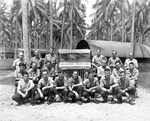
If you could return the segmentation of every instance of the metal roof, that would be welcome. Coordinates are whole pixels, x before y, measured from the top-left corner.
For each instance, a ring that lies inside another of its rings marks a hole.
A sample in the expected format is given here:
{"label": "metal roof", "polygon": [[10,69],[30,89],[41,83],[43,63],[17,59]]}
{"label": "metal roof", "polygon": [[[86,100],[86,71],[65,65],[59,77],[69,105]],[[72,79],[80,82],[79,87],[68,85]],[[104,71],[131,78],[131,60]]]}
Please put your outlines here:
{"label": "metal roof", "polygon": [[[132,52],[131,49],[132,44],[130,43],[125,42],[109,41],[93,40],[82,40],[78,43],[76,48],[85,48],[83,49],[87,48],[91,50],[93,55],[95,55],[97,49],[101,49],[101,53],[106,56],[108,57],[112,56],[112,50],[116,50],[117,52],[117,56],[120,57],[127,57],[130,52]],[[145,44],[137,43],[135,45],[135,58],[150,58],[150,46]],[[88,47],[85,47],[86,46]]]}

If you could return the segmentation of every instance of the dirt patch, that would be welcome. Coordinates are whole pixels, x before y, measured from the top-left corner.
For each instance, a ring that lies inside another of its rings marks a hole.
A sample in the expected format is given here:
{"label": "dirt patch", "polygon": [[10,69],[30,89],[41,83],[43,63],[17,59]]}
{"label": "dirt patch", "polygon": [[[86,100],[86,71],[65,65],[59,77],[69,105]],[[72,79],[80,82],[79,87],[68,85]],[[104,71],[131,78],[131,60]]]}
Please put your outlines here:
{"label": "dirt patch", "polygon": [[0,79],[0,90],[1,94],[0,103],[0,121],[36,121],[60,121],[58,120],[65,121],[77,121],[75,120],[82,121],[110,121],[108,120],[115,121],[120,121],[118,120],[125,121],[150,121],[150,114],[149,116],[150,108],[150,92],[139,85],[138,90],[140,98],[137,98],[135,102],[136,102],[136,104],[132,106],[127,103],[119,104],[111,104],[107,103],[105,104],[99,103],[101,104],[90,103],[81,105],[81,106],[75,103],[72,104],[68,103],[67,104],[61,103],[54,103],[50,105],[45,104],[32,106],[29,104],[24,105],[20,106],[16,106],[16,104],[11,98],[14,93],[14,87],[11,82],[10,80],[9,83],[4,83],[5,82],[7,82],[6,76],[8,78],[13,78],[8,76],[7,75],[6,73],[5,77],[5,81],[2,83],[1,81],[4,80],[4,78]]}

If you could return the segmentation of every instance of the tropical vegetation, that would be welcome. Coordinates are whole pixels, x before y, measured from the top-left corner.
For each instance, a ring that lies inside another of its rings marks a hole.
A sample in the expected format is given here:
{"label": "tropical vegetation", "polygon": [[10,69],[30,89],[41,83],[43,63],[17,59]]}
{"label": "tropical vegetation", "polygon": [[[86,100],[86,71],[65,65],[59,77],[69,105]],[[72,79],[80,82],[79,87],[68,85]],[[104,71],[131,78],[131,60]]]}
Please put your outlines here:
{"label": "tropical vegetation", "polygon": [[[74,48],[78,42],[82,39],[100,40],[109,41],[134,42],[133,43],[139,42],[142,43],[147,43],[150,36],[150,0],[97,0],[93,5],[94,13],[91,15],[92,19],[92,23],[89,27],[85,20],[86,16],[86,6],[82,2],[83,0],[48,0],[47,2],[44,0],[13,0],[12,4],[13,5],[9,6],[2,0],[0,2],[0,46],[9,47],[14,47],[16,51],[18,47],[19,48],[28,48],[27,51],[30,51],[31,48],[48,49],[52,46],[56,50],[59,48]],[[29,57],[31,55],[26,55]],[[89,2],[85,0],[84,1]]]}

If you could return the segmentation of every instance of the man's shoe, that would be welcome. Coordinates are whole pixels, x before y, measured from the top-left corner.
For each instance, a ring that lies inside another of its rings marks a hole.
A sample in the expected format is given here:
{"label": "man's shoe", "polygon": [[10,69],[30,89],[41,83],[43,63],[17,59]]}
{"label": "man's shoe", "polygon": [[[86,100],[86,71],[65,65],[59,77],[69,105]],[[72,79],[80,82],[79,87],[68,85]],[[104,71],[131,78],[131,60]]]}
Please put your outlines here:
{"label": "man's shoe", "polygon": [[136,104],[135,103],[134,104],[132,100],[129,100],[129,104],[132,105]]}
{"label": "man's shoe", "polygon": [[52,102],[47,102],[48,105],[52,104],[50,103]]}
{"label": "man's shoe", "polygon": [[82,105],[82,102],[81,101],[77,101],[77,104]]}
{"label": "man's shoe", "polygon": [[35,103],[31,103],[32,106],[35,106]]}
{"label": "man's shoe", "polygon": [[139,98],[138,93],[136,90],[135,94],[135,98]]}
{"label": "man's shoe", "polygon": [[94,99],[94,103],[97,104],[101,103],[96,99]]}
{"label": "man's shoe", "polygon": [[64,98],[63,101],[64,103],[68,103],[68,99],[66,98]]}
{"label": "man's shoe", "polygon": [[81,100],[85,103],[86,103],[88,99],[84,97],[81,97]]}
{"label": "man's shoe", "polygon": [[116,103],[114,102],[114,98],[111,99],[111,104],[112,104]]}
{"label": "man's shoe", "polygon": [[107,101],[107,99],[103,99],[102,102],[102,103],[106,103]]}

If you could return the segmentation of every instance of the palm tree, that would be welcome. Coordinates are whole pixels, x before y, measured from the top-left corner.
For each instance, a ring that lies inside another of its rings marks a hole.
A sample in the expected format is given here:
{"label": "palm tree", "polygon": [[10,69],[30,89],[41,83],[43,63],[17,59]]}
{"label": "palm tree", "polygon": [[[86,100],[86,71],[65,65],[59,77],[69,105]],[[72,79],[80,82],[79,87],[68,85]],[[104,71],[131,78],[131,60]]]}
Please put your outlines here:
{"label": "palm tree", "polygon": [[[74,47],[76,43],[79,38],[80,35],[80,39],[83,38],[84,38],[86,30],[86,25],[84,20],[85,14],[85,8],[83,4],[81,4],[81,0],[75,0],[77,1],[69,0],[71,1],[67,0],[69,1],[66,0],[64,4],[62,4],[66,6],[65,7],[63,6],[64,9],[61,12],[59,17],[63,19],[64,19],[64,23],[63,26],[64,24],[63,31],[64,29],[63,33],[63,37],[61,37],[61,41],[62,39],[65,41],[61,42],[65,44],[61,44],[66,46],[67,49],[67,47],[72,48]],[[65,13],[65,18],[63,18],[64,16]],[[76,34],[77,36],[74,35]],[[61,30],[62,32],[62,29]],[[70,42],[71,41],[73,42]]]}
{"label": "palm tree", "polygon": [[29,52],[30,54],[29,50],[29,46],[28,33],[28,15],[27,11],[28,13],[27,5],[27,3],[28,5],[27,0],[23,0],[21,1],[22,9],[22,19],[23,33],[23,40],[24,54],[25,60],[26,60],[28,65],[29,65],[30,59]]}
{"label": "palm tree", "polygon": [[49,0],[49,5],[50,3],[49,7],[50,5],[50,21],[49,19],[50,23],[50,47],[53,47],[53,4],[52,0]]}

